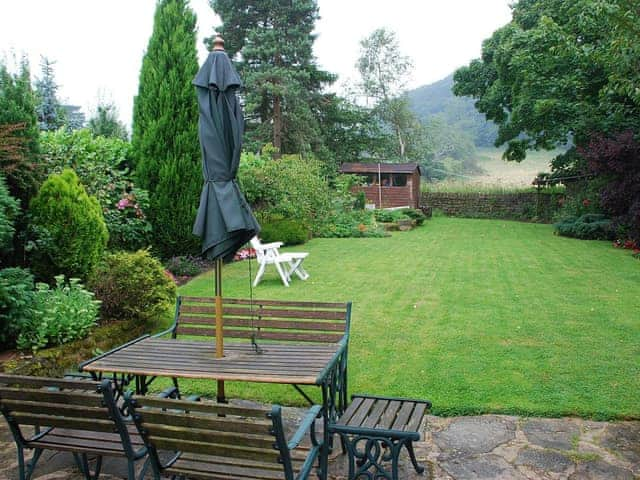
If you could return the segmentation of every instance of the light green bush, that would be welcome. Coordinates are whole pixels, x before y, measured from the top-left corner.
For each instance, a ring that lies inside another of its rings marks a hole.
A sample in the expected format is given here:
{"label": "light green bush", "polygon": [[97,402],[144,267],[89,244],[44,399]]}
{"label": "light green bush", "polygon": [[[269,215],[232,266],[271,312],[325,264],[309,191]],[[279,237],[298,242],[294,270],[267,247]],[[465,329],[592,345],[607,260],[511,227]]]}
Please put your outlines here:
{"label": "light green bush", "polygon": [[55,279],[55,287],[51,288],[45,283],[36,284],[33,306],[34,315],[29,318],[21,325],[17,341],[18,348],[36,350],[49,346],[54,346],[70,342],[77,339],[84,338],[96,323],[98,316],[100,302],[94,299],[94,295],[85,289],[78,278],[71,278],[67,284],[63,275],[57,275]]}
{"label": "light green bush", "polygon": [[74,171],[68,169],[59,174],[52,174],[42,186],[30,205],[30,228],[32,239],[30,246],[33,270],[40,278],[49,281],[56,275],[61,273],[68,277],[85,279],[101,258],[108,241],[108,233],[101,208],[97,200],[87,194]]}
{"label": "light green bush", "polygon": [[165,272],[164,268],[159,261],[151,256],[148,250],[141,250],[136,252],[119,252],[106,255],[103,262],[97,267],[89,282],[90,287],[102,302],[102,314],[104,319],[125,320],[133,320],[143,322],[156,321],[168,312],[175,301],[176,293],[176,285]]}

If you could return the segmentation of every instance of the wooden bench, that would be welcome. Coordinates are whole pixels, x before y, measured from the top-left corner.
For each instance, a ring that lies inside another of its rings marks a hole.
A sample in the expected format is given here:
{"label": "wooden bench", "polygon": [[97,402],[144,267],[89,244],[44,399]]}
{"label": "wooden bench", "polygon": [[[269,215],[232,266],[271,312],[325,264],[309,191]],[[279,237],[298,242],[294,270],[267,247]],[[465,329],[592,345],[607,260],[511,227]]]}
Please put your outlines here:
{"label": "wooden bench", "polygon": [[[0,409],[8,423],[17,448],[20,480],[29,480],[43,451],[48,450],[72,453],[77,464],[87,480],[93,480],[99,476],[103,456],[125,457],[128,463],[128,480],[135,480],[135,463],[146,456],[146,450],[134,424],[125,420],[117,406],[111,381],[93,382],[82,380],[17,376],[0,374]],[[94,472],[90,472],[88,455],[97,456]],[[25,462],[25,450],[33,450],[31,461]]]}
{"label": "wooden bench", "polygon": [[[253,480],[303,480],[309,478],[318,460],[321,478],[326,478],[326,458],[322,458],[325,450],[315,436],[315,421],[320,413],[320,406],[312,407],[291,439],[286,441],[280,407],[266,408],[250,408],[220,404],[158,399],[146,397],[133,397],[129,393],[125,395],[125,402],[147,446],[155,480],[159,480],[161,476],[182,477],[191,479],[222,480],[242,479]],[[308,432],[311,440],[311,446],[300,454],[294,452]],[[160,457],[159,452],[169,453],[169,457]]]}
{"label": "wooden bench", "polygon": [[[256,300],[228,298],[223,298],[223,331],[225,342],[237,340],[251,341],[259,353],[261,344],[274,343],[298,344],[303,343],[339,343],[344,346],[343,353],[340,359],[339,372],[335,380],[336,408],[340,413],[346,408],[347,398],[347,361],[350,326],[351,302],[338,303],[298,301]],[[215,326],[216,306],[214,297],[202,297],[178,296],[176,304],[174,323],[169,329],[155,336],[169,335],[173,338],[185,338],[206,340],[212,342],[216,335]],[[178,386],[176,378],[173,383]]]}
{"label": "wooden bench", "polygon": [[[347,451],[349,458],[349,479],[354,480],[358,478],[383,478],[393,480],[398,480],[398,462],[400,452],[405,445],[416,472],[422,473],[425,468],[417,463],[412,443],[420,439],[419,429],[424,415],[431,406],[431,402],[409,399],[354,395],[352,402],[337,422],[330,424],[329,431],[340,435],[343,446]],[[391,473],[386,469],[384,463],[391,459]]]}

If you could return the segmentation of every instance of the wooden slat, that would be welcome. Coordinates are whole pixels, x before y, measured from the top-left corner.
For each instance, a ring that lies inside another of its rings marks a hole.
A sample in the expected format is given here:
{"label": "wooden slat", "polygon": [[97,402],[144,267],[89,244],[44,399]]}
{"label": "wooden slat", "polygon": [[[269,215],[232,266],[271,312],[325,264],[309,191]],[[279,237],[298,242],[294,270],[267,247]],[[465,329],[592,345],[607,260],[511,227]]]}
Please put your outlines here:
{"label": "wooden slat", "polygon": [[0,387],[0,400],[9,400],[40,401],[50,403],[62,403],[72,405],[80,405],[90,407],[98,407],[102,405],[103,398],[94,393],[86,392],[49,391],[45,390],[34,390],[5,387]]}
{"label": "wooden slat", "polygon": [[88,419],[65,417],[60,417],[48,415],[41,415],[28,413],[14,412],[13,416],[19,424],[44,426],[86,430],[91,430],[103,432],[114,432],[115,428],[114,421],[94,419]]}
{"label": "wooden slat", "polygon": [[340,418],[338,424],[341,425],[348,425],[352,417],[358,410],[360,406],[364,400],[362,397],[354,397],[350,405],[349,405],[344,413]]}
{"label": "wooden slat", "polygon": [[358,409],[351,418],[349,424],[356,426],[361,426],[368,414],[375,400],[371,398],[365,398],[361,404]]}
{"label": "wooden slat", "polygon": [[[345,322],[311,321],[277,320],[252,318],[248,317],[231,317],[225,316],[224,321],[224,326],[243,327],[251,328],[255,329],[259,328],[264,329],[282,329],[305,330],[334,331],[344,331],[345,327]],[[178,325],[211,325],[215,324],[215,318],[211,317],[191,316],[184,316],[180,315]]]}
{"label": "wooden slat", "polygon": [[106,407],[91,407],[72,405],[57,403],[49,403],[32,401],[14,400],[1,400],[0,404],[9,409],[12,414],[21,413],[28,413],[48,415],[76,418],[100,418],[107,419],[108,412]]}
{"label": "wooden slat", "polygon": [[149,435],[156,437],[171,438],[178,440],[186,440],[205,443],[231,445],[264,449],[271,449],[276,440],[273,435],[255,435],[244,433],[239,433],[206,429],[188,428],[146,423],[145,428]]}
{"label": "wooden slat", "polygon": [[[346,309],[347,303],[325,302],[297,301],[266,300],[262,299],[249,299],[223,298],[224,304],[256,305],[277,306],[316,308],[339,309]],[[215,303],[215,297],[202,297],[182,296],[182,303],[187,303],[191,302],[196,303]]]}
{"label": "wooden slat", "polygon": [[19,375],[0,374],[0,384],[8,385],[32,387],[37,388],[55,387],[63,389],[73,389],[89,391],[90,390],[96,390],[100,383],[91,381],[81,380],[59,379],[55,379],[44,377],[18,376]]}
{"label": "wooden slat", "polygon": [[[215,479],[219,478],[230,479],[265,480],[278,480],[284,478],[283,467],[276,464],[256,463],[260,466],[255,466],[246,465],[250,460],[242,459],[228,459],[236,462],[234,464],[228,461],[222,464],[203,461],[183,461],[182,458],[165,472],[173,475],[184,476],[187,478],[198,478]],[[276,469],[269,469],[270,465],[276,467]]]}
{"label": "wooden slat", "polygon": [[420,425],[427,408],[427,405],[424,403],[417,403],[414,410],[411,415],[410,419],[408,420],[406,430],[409,431],[419,431]]}
{"label": "wooden slat", "polygon": [[[334,343],[340,341],[344,335],[337,333],[303,333],[279,331],[264,331],[229,329],[225,327],[224,332],[225,337],[234,338],[251,338],[255,335],[257,339],[291,341]],[[184,327],[178,326],[177,335],[198,336],[215,336],[215,329]]]}
{"label": "wooden slat", "polygon": [[405,429],[410,416],[416,403],[405,401],[402,405],[391,428],[395,430],[403,431]]}
{"label": "wooden slat", "polygon": [[[274,308],[228,307],[223,307],[223,314],[225,318],[237,316],[253,318],[282,318],[336,321],[345,322],[345,311],[291,309],[287,310]],[[192,315],[207,315],[203,318],[214,319],[215,315],[215,307],[203,305],[189,305],[181,304],[180,309],[180,313],[186,318]]]}
{"label": "wooden slat", "polygon": [[142,422],[145,428],[149,427],[153,424],[180,427],[212,429],[216,429],[220,431],[231,431],[252,434],[268,434],[272,425],[271,422],[266,422],[254,421],[250,422],[221,417],[198,415],[172,413],[170,416],[159,410],[155,411],[136,410],[142,418]]}
{"label": "wooden slat", "polygon": [[[233,458],[209,455],[195,454],[184,451],[180,457],[180,462],[186,465],[195,464],[227,466],[232,466],[237,464],[238,460]],[[256,461],[255,460],[243,459],[242,464],[247,467],[250,468],[282,471],[282,466],[276,463]],[[300,447],[290,453],[294,454],[303,447]],[[303,460],[306,459],[307,454],[304,454]]]}
{"label": "wooden slat", "polygon": [[233,415],[244,417],[255,417],[265,419],[267,414],[272,410],[267,408],[257,408],[239,407],[228,404],[213,404],[209,403],[149,397],[135,397],[136,405],[143,407],[171,409],[178,410],[187,410],[191,412],[198,412],[207,413],[212,415],[216,414]]}
{"label": "wooden slat", "polygon": [[188,452],[200,454],[215,455],[254,460],[260,460],[270,462],[278,462],[278,452],[272,449],[243,448],[235,446],[229,446],[222,444],[215,444],[169,438],[150,436],[149,439],[158,450],[166,450]]}
{"label": "wooden slat", "polygon": [[361,426],[369,428],[374,428],[377,426],[378,422],[389,403],[388,400],[377,399],[366,421]]}
{"label": "wooden slat", "polygon": [[396,417],[396,414],[401,405],[400,401],[393,400],[389,402],[388,406],[378,424],[379,428],[390,429]]}

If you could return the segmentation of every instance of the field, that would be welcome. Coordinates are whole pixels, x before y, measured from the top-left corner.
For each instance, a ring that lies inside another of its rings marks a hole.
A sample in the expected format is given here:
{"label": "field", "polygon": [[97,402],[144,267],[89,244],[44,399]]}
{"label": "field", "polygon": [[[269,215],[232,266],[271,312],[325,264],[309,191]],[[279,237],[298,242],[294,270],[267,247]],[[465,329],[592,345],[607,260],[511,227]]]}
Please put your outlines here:
{"label": "field", "polygon": [[[608,242],[582,241],[554,236],[550,226],[501,221],[439,218],[427,222],[424,227],[381,239],[315,239],[297,249],[310,252],[306,265],[312,277],[306,282],[295,279],[290,289],[282,286],[274,270],[268,271],[262,283],[252,291],[254,298],[336,301],[354,301],[350,355],[350,391],[432,398],[436,414],[463,414],[493,412],[546,416],[575,415],[594,418],[640,418],[640,325],[638,321],[640,264],[626,252],[612,248]],[[227,384],[228,396],[298,404],[301,398],[290,387]],[[250,297],[250,273],[255,275],[256,265],[245,261],[228,265],[224,271],[223,295]],[[211,295],[214,287],[210,272],[181,287],[182,294]],[[186,389],[211,394],[211,383],[184,382]]]}

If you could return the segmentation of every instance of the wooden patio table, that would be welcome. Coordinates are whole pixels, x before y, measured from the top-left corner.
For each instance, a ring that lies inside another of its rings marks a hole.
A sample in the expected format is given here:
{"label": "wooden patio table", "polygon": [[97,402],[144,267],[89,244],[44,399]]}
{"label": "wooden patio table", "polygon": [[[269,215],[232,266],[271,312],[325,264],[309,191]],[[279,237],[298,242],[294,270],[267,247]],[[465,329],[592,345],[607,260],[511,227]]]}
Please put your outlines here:
{"label": "wooden patio table", "polygon": [[[80,365],[80,370],[100,378],[105,374],[112,373],[119,388],[124,389],[134,378],[137,393],[144,395],[150,382],[156,377],[186,378],[284,384],[291,384],[311,403],[309,396],[301,390],[300,386],[313,386],[321,389],[322,400],[323,432],[325,443],[324,466],[330,449],[331,439],[328,429],[330,420],[336,420],[340,413],[339,400],[341,396],[340,385],[345,385],[340,376],[340,359],[346,352],[346,343],[261,343],[259,354],[249,342],[225,343],[225,357],[215,358],[215,343],[180,339],[164,339],[146,335],[87,361]],[[322,477],[326,477],[326,468]]]}

